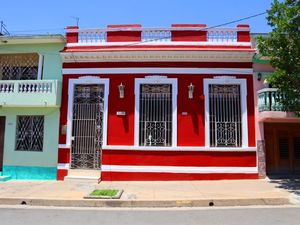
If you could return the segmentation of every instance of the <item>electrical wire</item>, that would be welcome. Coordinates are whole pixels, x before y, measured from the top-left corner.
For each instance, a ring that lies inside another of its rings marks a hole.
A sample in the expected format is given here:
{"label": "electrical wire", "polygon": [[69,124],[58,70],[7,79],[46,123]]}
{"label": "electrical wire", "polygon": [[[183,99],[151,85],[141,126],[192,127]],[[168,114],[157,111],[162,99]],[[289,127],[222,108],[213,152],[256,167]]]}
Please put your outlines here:
{"label": "electrical wire", "polygon": [[[238,19],[224,23],[208,27],[202,28],[203,29],[198,29],[198,31],[203,31],[228,25],[242,21],[253,18],[263,15],[267,13],[265,10],[264,12],[263,12],[249,16]],[[133,46],[138,45],[145,43],[161,40],[168,38],[169,37],[160,37],[160,38],[142,41],[134,43],[121,45],[113,46],[109,46],[112,48],[117,48]],[[33,52],[24,51],[20,50],[22,51],[15,50],[5,49],[5,51],[10,51],[20,53],[31,53]],[[58,53],[53,53],[43,52],[39,52],[40,54],[45,55],[61,55]],[[43,29],[39,30],[27,30],[27,32],[34,31],[51,30],[49,29]],[[186,31],[186,33],[192,32],[194,31]],[[52,28],[55,29],[62,29],[60,28]],[[22,31],[19,32],[26,32],[26,30]]]}

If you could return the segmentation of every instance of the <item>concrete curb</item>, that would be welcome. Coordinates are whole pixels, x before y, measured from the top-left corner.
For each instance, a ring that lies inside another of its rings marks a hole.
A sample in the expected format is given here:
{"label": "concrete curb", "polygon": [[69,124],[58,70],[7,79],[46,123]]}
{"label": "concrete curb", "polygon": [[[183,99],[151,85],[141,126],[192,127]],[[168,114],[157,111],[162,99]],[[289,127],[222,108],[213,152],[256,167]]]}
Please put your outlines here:
{"label": "concrete curb", "polygon": [[188,200],[115,200],[93,199],[71,200],[47,199],[18,198],[0,198],[0,205],[20,205],[41,206],[76,207],[196,207],[219,206],[239,206],[262,205],[284,205],[291,204],[288,198],[263,198],[241,199],[210,199]]}

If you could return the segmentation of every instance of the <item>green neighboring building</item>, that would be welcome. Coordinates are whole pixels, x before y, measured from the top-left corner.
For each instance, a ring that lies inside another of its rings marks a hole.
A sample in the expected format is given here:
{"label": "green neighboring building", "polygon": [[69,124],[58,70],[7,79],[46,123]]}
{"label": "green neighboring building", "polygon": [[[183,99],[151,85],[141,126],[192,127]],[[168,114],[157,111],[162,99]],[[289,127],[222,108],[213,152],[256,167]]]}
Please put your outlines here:
{"label": "green neighboring building", "polygon": [[55,180],[57,171],[57,157],[58,141],[60,106],[61,98],[62,62],[59,53],[64,47],[65,41],[64,37],[60,35],[33,35],[31,36],[0,36],[0,180],[13,179],[51,179]]}

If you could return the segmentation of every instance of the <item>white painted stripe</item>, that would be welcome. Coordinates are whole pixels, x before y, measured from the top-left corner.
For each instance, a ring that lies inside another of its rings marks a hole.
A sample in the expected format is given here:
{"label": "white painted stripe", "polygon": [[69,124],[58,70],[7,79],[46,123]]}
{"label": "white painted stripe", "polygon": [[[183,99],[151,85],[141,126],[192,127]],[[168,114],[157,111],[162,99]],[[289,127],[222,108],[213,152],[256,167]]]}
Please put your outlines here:
{"label": "white painted stripe", "polygon": [[154,146],[156,147],[142,146],[138,146],[118,145],[105,145],[101,147],[104,150],[131,150],[150,151],[208,151],[215,152],[213,151],[229,152],[233,152],[231,151],[238,152],[252,152],[257,150],[257,147],[245,147],[241,148],[241,147],[236,148],[232,147],[231,148],[225,147],[204,147],[190,146],[186,146],[166,147],[160,147]]}
{"label": "white painted stripe", "polygon": [[257,167],[196,167],[174,166],[139,166],[117,165],[102,165],[101,167],[101,171],[106,172],[143,172],[164,173],[188,173],[197,174],[218,173],[245,173],[247,174],[258,173],[258,171]]}
{"label": "white painted stripe", "polygon": [[71,74],[137,74],[141,73],[158,74],[249,74],[253,75],[253,69],[239,68],[152,68],[154,67],[150,68],[142,67],[144,68],[79,68],[75,69],[71,68],[63,69],[63,73],[64,75]]}
{"label": "white painted stripe", "polygon": [[147,42],[102,42],[94,43],[96,42],[84,43],[67,43],[66,46],[69,47],[90,46],[119,46],[121,47],[128,46],[132,47],[137,46],[188,46],[251,46],[250,42],[199,42],[201,41],[195,42],[185,42],[183,41],[169,42],[149,41],[145,41]]}
{"label": "white painted stripe", "polygon": [[58,148],[65,148],[69,149],[71,147],[69,145],[65,144],[60,144],[59,143]]}
{"label": "white painted stripe", "polygon": [[68,169],[70,168],[70,164],[68,163],[58,163],[57,165],[57,169],[69,170]]}

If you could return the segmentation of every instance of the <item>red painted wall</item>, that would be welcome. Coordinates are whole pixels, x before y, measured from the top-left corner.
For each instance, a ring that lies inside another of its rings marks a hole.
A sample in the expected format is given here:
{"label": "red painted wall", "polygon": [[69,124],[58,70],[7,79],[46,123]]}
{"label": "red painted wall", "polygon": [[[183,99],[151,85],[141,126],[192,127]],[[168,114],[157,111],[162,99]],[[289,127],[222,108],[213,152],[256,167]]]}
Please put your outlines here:
{"label": "red painted wall", "polygon": [[[118,150],[103,150],[102,160],[102,165],[120,165],[143,166],[177,166],[206,167],[256,167],[256,152],[242,152],[228,151],[224,152],[184,151],[150,151]],[[238,169],[236,173],[208,173],[204,174],[186,173],[165,173],[161,172],[157,173],[153,172],[116,172],[102,171],[101,176],[101,180],[107,181],[114,180],[122,181],[138,180],[142,181],[165,180],[209,180],[232,179],[258,179],[258,173],[238,173]]]}
{"label": "red painted wall", "polygon": [[[205,118],[204,111],[203,78],[211,78],[216,75],[176,75],[168,74],[168,78],[178,78],[178,85],[177,124],[177,146],[205,146]],[[108,109],[108,126],[107,141],[108,145],[134,145],[134,112],[135,108],[134,79],[146,76],[146,74],[132,75],[124,75],[112,74],[110,75],[100,75],[101,78],[110,78],[110,87]],[[253,88],[253,83],[252,76],[246,75],[239,75],[238,78],[247,78],[247,84],[248,93],[247,97],[248,117],[248,139],[250,147],[256,146],[255,135],[255,130]],[[67,124],[68,88],[68,79],[79,77],[81,75],[64,75],[63,82],[63,88],[61,112],[60,122],[61,126]],[[122,99],[119,98],[118,84],[122,83],[125,87],[125,97]],[[188,86],[191,82],[195,87],[193,99],[188,99]],[[66,144],[66,135],[62,134],[60,129],[59,144]],[[127,114],[124,116],[118,116],[115,114],[119,111],[123,111]],[[187,113],[187,115],[183,115],[182,112]]]}
{"label": "red painted wall", "polygon": [[137,150],[102,150],[102,165],[124,165],[157,166],[187,166],[204,167],[209,166],[214,167],[256,167],[256,152],[237,152],[233,150],[231,152],[230,150],[222,152],[210,151],[187,151],[185,150],[173,151]]}
{"label": "red painted wall", "polygon": [[[120,75],[113,75],[113,79],[110,79],[110,86],[108,112],[109,112],[108,125],[108,137],[107,141],[108,145],[134,145],[134,109],[135,105],[134,104],[135,100],[134,91],[134,79],[131,77]],[[119,91],[118,86],[122,83],[125,87],[124,93],[124,97],[122,100],[119,96]],[[124,116],[119,116],[115,114],[119,111],[123,111],[127,114]]]}
{"label": "red painted wall", "polygon": [[[177,142],[178,146],[205,146],[205,122],[203,90],[203,81],[202,77],[198,76],[188,75],[184,75],[182,79],[178,79],[178,94],[177,99],[178,103],[177,108],[178,115],[177,120]],[[194,94],[193,99],[188,99],[188,86],[191,82],[194,86]],[[182,112],[187,113],[187,115],[183,115]]]}

